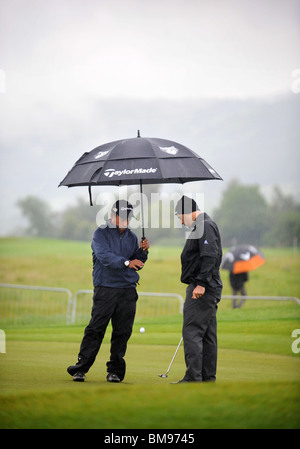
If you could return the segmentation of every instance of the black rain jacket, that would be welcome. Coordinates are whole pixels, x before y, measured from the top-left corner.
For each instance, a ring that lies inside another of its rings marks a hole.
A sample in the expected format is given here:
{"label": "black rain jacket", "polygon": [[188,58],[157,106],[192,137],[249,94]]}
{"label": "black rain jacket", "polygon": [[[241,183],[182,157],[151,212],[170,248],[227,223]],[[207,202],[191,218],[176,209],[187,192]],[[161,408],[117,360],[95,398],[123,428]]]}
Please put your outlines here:
{"label": "black rain jacket", "polygon": [[220,301],[223,286],[219,271],[222,258],[222,248],[220,234],[217,226],[211,218],[205,213],[201,213],[195,221],[195,224],[186,242],[181,255],[181,262],[182,268],[181,279],[181,283],[199,285],[205,287],[206,292],[214,296]]}

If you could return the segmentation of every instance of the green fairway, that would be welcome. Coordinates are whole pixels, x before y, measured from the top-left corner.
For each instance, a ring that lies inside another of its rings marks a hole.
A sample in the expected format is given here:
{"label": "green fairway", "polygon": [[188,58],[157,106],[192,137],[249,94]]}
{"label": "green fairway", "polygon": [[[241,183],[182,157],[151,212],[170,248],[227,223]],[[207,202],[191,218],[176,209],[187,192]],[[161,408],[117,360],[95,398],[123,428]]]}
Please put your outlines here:
{"label": "green fairway", "polygon": [[[170,385],[184,376],[185,367],[182,345],[168,377],[160,378],[157,374],[166,372],[181,336],[182,316],[137,318],[126,356],[127,370],[124,382],[117,384],[106,383],[106,362],[109,357],[110,325],[96,361],[83,384],[74,383],[66,371],[67,365],[75,363],[85,325],[67,325],[40,327],[2,327],[6,334],[6,353],[0,355],[0,428],[15,428],[185,429],[221,428],[226,429],[282,428],[300,429],[300,354],[292,351],[292,331],[300,328],[300,306],[295,302],[279,302],[249,301],[240,309],[231,309],[229,300],[222,300],[218,312],[218,332],[219,350],[217,380],[215,384],[190,384]],[[38,239],[5,239],[0,242],[2,282],[21,284],[43,285],[69,288],[73,292],[80,288],[91,288],[91,256],[88,243]],[[267,249],[267,263],[251,275],[248,294],[299,296],[299,256],[288,249]],[[167,248],[155,247],[151,249],[149,262],[141,273],[140,291],[184,293],[185,287],[178,281],[180,269],[180,248]],[[228,272],[223,272],[224,293],[229,295]],[[147,330],[143,335],[139,331],[141,325]]]}
{"label": "green fairway", "polygon": [[[291,352],[291,339],[289,330],[294,326],[294,321],[290,319],[249,321],[245,323],[228,319],[233,312],[227,311],[219,314],[219,342],[218,377],[217,384],[191,384],[171,385],[170,382],[179,380],[184,373],[183,347],[179,351],[167,379],[157,375],[166,371],[180,338],[181,318],[165,325],[156,320],[137,322],[126,354],[127,372],[124,383],[112,385],[106,382],[106,362],[109,357],[110,326],[97,359],[90,371],[84,384],[74,383],[65,368],[75,362],[83,330],[79,325],[59,328],[11,329],[7,330],[7,353],[1,354],[0,391],[1,399],[0,424],[1,428],[155,428],[159,429],[244,428],[299,428],[300,384],[300,358]],[[142,323],[147,331],[142,335],[138,329]],[[299,311],[296,304],[294,312],[299,319]]]}
{"label": "green fairway", "polygon": [[10,341],[8,332],[7,354],[1,354],[1,401],[0,422],[2,428],[155,428],[159,429],[236,428],[299,428],[299,387],[300,369],[299,358],[290,356],[234,349],[219,349],[218,383],[214,384],[191,384],[171,385],[170,382],[180,379],[184,372],[183,349],[180,349],[168,378],[159,378],[158,374],[166,371],[176,345],[143,344],[143,335],[135,329],[127,354],[127,373],[124,383],[111,385],[105,381],[106,372],[105,364],[109,356],[109,343],[104,343],[97,360],[87,376],[87,381],[83,384],[74,383],[66,371],[68,364],[73,363],[78,350],[80,335],[79,329],[73,329],[72,338],[77,339],[77,343],[68,341],[63,329],[53,329],[52,341],[39,341],[35,338],[22,341],[22,333],[14,332],[14,338]]}
{"label": "green fairway", "polygon": [[[92,289],[92,257],[90,243],[38,238],[0,238],[1,283],[36,285],[67,288],[74,292],[79,289]],[[295,254],[292,248],[263,249],[267,262],[257,270],[250,273],[250,279],[246,286],[248,295],[300,296],[300,252]],[[140,272],[141,276],[139,291],[174,292],[185,296],[185,286],[180,283],[180,261],[181,247],[164,247],[152,245],[149,252],[149,259],[144,269]],[[221,274],[224,286],[223,294],[227,295],[231,293],[228,271],[222,270]]]}

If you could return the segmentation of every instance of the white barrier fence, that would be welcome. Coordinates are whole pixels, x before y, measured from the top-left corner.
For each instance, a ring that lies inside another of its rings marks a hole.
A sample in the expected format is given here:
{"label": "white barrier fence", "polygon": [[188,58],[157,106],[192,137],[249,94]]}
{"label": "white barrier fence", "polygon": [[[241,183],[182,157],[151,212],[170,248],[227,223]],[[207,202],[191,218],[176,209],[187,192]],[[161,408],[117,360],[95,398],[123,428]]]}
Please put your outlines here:
{"label": "white barrier fence", "polygon": [[[32,326],[47,325],[74,324],[87,323],[90,318],[92,303],[93,290],[78,290],[73,296],[69,289],[59,288],[6,284],[0,284],[0,328],[11,326],[24,326],[28,325]],[[137,317],[152,317],[176,315],[182,313],[183,305],[183,297],[177,294],[169,293],[138,292],[139,300],[137,304]]]}
{"label": "white barrier fence", "polygon": [[37,286],[6,284],[0,284],[0,327],[8,326],[31,325],[43,325],[62,324],[69,323],[72,309],[72,294],[69,289]]}
{"label": "white barrier fence", "polygon": [[[11,326],[39,326],[73,324],[80,324],[89,322],[92,303],[93,290],[78,290],[73,296],[70,290],[63,288],[42,287],[36,286],[5,284],[0,284],[0,328]],[[137,305],[137,318],[141,318],[164,317],[181,314],[183,310],[184,299],[181,295],[173,293],[143,292],[138,292],[139,298]],[[224,299],[259,301],[293,301],[300,305],[300,299],[295,297],[267,296],[241,296],[223,295],[221,305]]]}
{"label": "white barrier fence", "polygon": [[[181,295],[172,293],[138,292],[139,298],[137,305],[136,318],[150,318],[152,317],[176,315],[182,313],[183,309],[183,303],[184,301]],[[93,290],[79,290],[74,294],[71,321],[72,324],[77,323],[86,322],[90,319],[90,315],[92,304],[92,300]]]}
{"label": "white barrier fence", "polygon": [[236,295],[222,295],[222,300],[225,299],[249,300],[257,300],[264,301],[262,300],[277,301],[295,301],[299,306],[300,304],[300,299],[296,297],[282,296],[266,296]]}

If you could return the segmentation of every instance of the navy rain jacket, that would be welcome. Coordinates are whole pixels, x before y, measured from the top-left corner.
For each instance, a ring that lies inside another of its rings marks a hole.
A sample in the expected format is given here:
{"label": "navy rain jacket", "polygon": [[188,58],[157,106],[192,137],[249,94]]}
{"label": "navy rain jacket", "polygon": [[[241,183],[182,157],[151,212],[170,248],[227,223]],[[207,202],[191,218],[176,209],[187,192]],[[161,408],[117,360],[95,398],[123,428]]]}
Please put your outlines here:
{"label": "navy rain jacket", "polygon": [[109,220],[106,224],[95,230],[91,246],[93,253],[93,283],[94,287],[103,286],[103,287],[124,288],[136,287],[136,285],[139,280],[139,275],[135,269],[124,266],[124,261],[138,259],[145,263],[148,256],[148,251],[143,251],[139,246],[137,236],[128,228],[121,234],[118,227],[113,226]]}

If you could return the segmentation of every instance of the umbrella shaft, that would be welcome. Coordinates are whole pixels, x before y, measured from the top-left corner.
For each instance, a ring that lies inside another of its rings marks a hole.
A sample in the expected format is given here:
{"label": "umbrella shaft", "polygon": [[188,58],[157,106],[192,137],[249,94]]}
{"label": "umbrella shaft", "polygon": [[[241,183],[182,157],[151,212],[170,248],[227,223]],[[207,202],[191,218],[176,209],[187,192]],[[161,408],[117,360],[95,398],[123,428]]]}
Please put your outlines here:
{"label": "umbrella shaft", "polygon": [[143,196],[142,181],[140,181],[140,185],[141,201],[141,212],[142,228],[142,240],[146,239],[145,238],[144,225],[144,219],[143,202]]}

